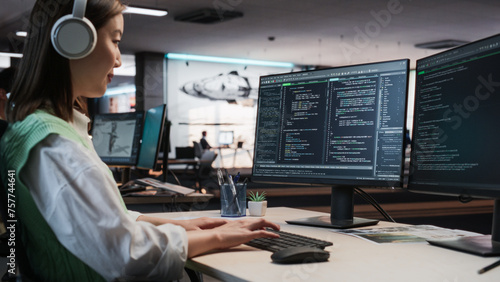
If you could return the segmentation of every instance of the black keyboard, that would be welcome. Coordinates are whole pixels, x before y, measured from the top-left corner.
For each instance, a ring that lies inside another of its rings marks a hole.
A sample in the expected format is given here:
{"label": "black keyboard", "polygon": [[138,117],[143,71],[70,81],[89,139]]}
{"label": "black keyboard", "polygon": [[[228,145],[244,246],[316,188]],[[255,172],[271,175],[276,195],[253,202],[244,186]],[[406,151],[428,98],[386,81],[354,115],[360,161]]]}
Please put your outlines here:
{"label": "black keyboard", "polygon": [[322,249],[326,248],[325,247],[333,245],[333,243],[326,241],[304,236],[292,233],[282,231],[278,231],[271,229],[266,230],[280,235],[280,238],[263,238],[253,239],[245,244],[256,248],[273,252],[276,252],[283,249],[291,247],[299,247],[303,246],[312,247],[316,247]]}

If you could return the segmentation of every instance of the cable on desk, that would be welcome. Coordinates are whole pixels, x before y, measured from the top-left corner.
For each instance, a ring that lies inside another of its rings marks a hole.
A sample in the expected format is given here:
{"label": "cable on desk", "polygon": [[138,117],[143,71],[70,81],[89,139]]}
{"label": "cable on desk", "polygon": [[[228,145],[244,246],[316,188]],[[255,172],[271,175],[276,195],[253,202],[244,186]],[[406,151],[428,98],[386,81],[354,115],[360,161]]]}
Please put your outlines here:
{"label": "cable on desk", "polygon": [[175,195],[171,197],[171,211],[177,212],[178,210],[176,199],[178,197]]}
{"label": "cable on desk", "polygon": [[396,222],[379,204],[373,197],[361,189],[359,188],[354,188],[354,192],[358,194],[360,196],[366,201],[370,203],[375,209],[380,212],[385,219],[392,222]]}
{"label": "cable on desk", "polygon": [[173,171],[169,169],[168,171],[170,172],[176,181],[178,185],[182,186],[179,180],[176,175]]}

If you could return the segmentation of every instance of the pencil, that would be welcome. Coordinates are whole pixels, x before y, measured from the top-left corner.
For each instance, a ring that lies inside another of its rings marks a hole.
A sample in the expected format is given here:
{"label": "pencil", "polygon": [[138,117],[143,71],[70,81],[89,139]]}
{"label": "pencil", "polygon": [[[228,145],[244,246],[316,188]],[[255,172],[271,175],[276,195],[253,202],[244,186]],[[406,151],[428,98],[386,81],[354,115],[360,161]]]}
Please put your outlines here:
{"label": "pencil", "polygon": [[496,262],[483,268],[478,271],[479,274],[482,274],[500,265],[500,260]]}

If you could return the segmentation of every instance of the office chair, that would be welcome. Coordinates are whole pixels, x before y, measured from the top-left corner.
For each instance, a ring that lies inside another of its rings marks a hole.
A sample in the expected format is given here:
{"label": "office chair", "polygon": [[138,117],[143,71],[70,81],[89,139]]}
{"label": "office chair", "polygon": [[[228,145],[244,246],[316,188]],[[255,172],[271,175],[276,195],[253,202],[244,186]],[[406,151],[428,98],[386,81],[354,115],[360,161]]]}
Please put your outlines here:
{"label": "office chair", "polygon": [[203,149],[201,146],[201,144],[195,141],[193,141],[194,153],[196,158],[201,159],[204,150]]}
{"label": "office chair", "polygon": [[207,151],[202,154],[202,155],[200,159],[200,165],[198,171],[198,175],[200,178],[209,176],[213,169],[212,164],[218,155],[215,152],[211,151]]}
{"label": "office chair", "polygon": [[198,184],[197,186],[201,189],[203,186],[207,190],[214,190],[218,189],[217,181],[215,177],[214,169],[213,169],[212,165],[214,161],[217,157],[216,153],[212,151],[205,151],[202,156],[200,160],[200,164],[198,168],[197,175],[197,180]]}

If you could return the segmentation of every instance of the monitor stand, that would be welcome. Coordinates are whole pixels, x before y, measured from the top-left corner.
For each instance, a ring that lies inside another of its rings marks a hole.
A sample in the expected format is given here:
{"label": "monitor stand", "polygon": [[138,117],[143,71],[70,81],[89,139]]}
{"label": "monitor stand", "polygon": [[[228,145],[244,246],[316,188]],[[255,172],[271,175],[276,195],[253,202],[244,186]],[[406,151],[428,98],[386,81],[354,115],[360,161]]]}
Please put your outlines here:
{"label": "monitor stand", "polygon": [[375,220],[353,217],[354,204],[353,199],[354,188],[351,186],[333,186],[331,193],[331,211],[330,216],[322,216],[298,219],[296,220],[287,220],[286,222],[290,224],[305,225],[309,226],[333,228],[340,229],[344,229],[374,225],[375,225],[380,221]]}
{"label": "monitor stand", "polygon": [[451,240],[429,240],[428,242],[433,245],[455,250],[473,254],[487,257],[490,256],[500,256],[500,199],[496,199],[494,206],[492,229],[492,235],[475,236],[471,237],[465,237],[457,239]]}
{"label": "monitor stand", "polygon": [[131,177],[131,171],[130,167],[125,167],[123,168],[122,169],[121,178],[121,182],[122,186],[129,182]]}

